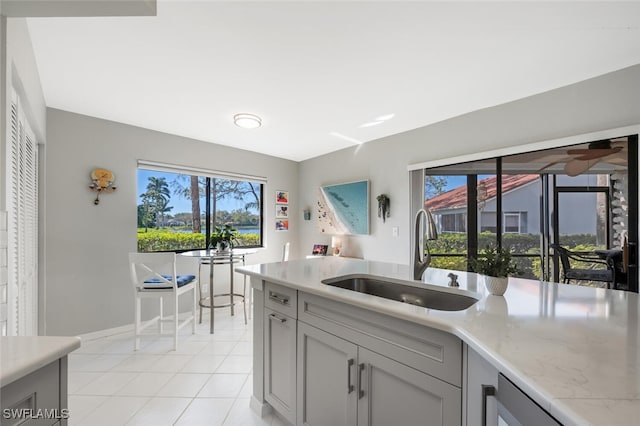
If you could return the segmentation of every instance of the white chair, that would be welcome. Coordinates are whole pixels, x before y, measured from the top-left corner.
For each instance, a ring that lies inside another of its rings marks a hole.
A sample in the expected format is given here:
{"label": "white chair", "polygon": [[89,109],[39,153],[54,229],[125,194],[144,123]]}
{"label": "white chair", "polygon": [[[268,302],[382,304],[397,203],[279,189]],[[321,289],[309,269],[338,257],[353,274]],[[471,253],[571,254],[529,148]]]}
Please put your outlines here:
{"label": "white chair", "polygon": [[[176,253],[129,253],[130,271],[131,280],[134,287],[135,297],[134,342],[134,351],[139,349],[141,337],[174,337],[174,350],[177,350],[179,330],[191,322],[192,326],[192,334],[195,334],[196,296],[197,282],[195,275],[178,275],[176,269]],[[159,299],[159,316],[150,320],[143,325],[141,319],[141,304],[143,298],[154,298]],[[189,294],[191,291],[191,314],[180,323],[178,304],[180,296]],[[172,319],[165,319],[163,315],[163,298],[168,298],[174,307],[174,314]],[[142,332],[154,324],[158,324],[158,333],[152,334]],[[163,325],[166,321],[172,323],[171,333],[163,333]]]}
{"label": "white chair", "polygon": [[[282,257],[282,261],[288,261],[289,257],[290,247],[290,242],[286,242],[283,247]],[[249,318],[251,318],[252,306],[252,300],[253,290],[251,286],[249,286],[248,294],[249,312]],[[246,274],[245,277],[245,294],[247,294],[246,285]]]}

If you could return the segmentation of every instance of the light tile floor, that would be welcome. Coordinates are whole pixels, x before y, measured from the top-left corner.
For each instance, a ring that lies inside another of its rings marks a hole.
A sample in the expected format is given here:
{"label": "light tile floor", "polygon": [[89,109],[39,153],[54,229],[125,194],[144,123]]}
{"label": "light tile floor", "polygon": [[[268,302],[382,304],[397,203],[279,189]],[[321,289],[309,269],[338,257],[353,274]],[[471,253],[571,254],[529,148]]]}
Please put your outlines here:
{"label": "light tile floor", "polygon": [[241,311],[232,317],[227,309],[217,309],[216,314],[215,334],[209,334],[209,319],[206,313],[202,324],[198,324],[195,335],[190,334],[190,327],[184,327],[177,351],[172,351],[172,339],[142,339],[140,351],[134,351],[132,333],[126,333],[83,342],[81,348],[69,355],[69,394],[70,426],[125,425],[283,425],[279,418],[269,415],[261,419],[248,407],[252,390],[252,323],[245,324]]}

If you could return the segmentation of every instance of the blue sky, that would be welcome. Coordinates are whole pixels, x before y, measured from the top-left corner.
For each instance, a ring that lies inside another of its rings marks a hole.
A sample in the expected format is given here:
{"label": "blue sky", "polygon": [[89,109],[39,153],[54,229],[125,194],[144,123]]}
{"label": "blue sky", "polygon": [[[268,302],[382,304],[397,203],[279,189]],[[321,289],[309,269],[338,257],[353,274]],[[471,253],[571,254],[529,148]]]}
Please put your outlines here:
{"label": "blue sky", "polygon": [[[166,173],[141,169],[138,169],[137,194],[138,200],[138,204],[140,204],[140,194],[145,193],[148,182],[148,178],[153,176],[158,177],[165,177],[171,192],[171,200],[170,205],[174,206],[170,213],[171,215],[175,215],[177,213],[187,213],[191,212],[191,201],[187,199],[174,194],[173,191],[172,182],[175,178],[176,174],[170,173]],[[244,209],[245,202],[241,200],[229,199],[219,200],[217,204],[217,209],[218,211],[222,210],[231,211],[238,209]],[[182,185],[189,185],[189,179],[185,179],[181,181]],[[204,211],[205,205],[201,199],[201,210]]]}

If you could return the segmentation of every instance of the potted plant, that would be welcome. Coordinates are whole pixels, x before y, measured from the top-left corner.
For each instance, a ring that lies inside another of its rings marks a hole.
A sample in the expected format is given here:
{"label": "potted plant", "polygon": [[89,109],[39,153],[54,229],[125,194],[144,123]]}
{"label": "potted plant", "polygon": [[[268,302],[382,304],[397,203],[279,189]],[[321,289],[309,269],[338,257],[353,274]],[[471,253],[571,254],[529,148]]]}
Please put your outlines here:
{"label": "potted plant", "polygon": [[227,224],[223,226],[216,226],[213,232],[211,233],[210,244],[211,247],[215,247],[219,251],[226,251],[233,248],[233,247],[237,242],[238,231],[229,225]]}
{"label": "potted plant", "polygon": [[488,244],[483,251],[478,259],[471,259],[471,269],[475,272],[485,276],[485,286],[490,294],[499,296],[503,295],[507,288],[509,275],[520,275],[521,273],[517,265],[512,257],[511,251],[507,248],[498,248],[494,245]]}

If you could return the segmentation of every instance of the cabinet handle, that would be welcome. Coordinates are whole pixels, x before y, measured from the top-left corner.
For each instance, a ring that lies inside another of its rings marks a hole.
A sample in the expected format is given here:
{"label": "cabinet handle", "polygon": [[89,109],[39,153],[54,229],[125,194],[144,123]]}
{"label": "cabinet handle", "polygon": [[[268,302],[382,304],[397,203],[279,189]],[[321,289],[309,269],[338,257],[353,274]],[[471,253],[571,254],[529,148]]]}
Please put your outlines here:
{"label": "cabinet handle", "polygon": [[358,399],[360,399],[364,397],[365,396],[365,392],[362,388],[362,381],[363,383],[362,377],[362,373],[365,369],[365,365],[366,364],[363,363],[359,364],[358,377],[358,384],[359,388],[358,393]]}
{"label": "cabinet handle", "polygon": [[355,360],[352,358],[347,361],[347,367],[348,387],[348,394],[349,394],[354,391],[354,387],[352,383],[351,382],[351,368],[354,364]]}
{"label": "cabinet handle", "polygon": [[280,323],[284,323],[286,322],[286,318],[282,318],[277,316],[277,315],[272,313],[272,314],[269,315],[269,318],[272,319],[279,321]]}
{"label": "cabinet handle", "polygon": [[490,385],[481,385],[482,391],[482,426],[487,426],[487,396],[495,396],[496,390],[494,386]]}
{"label": "cabinet handle", "polygon": [[278,294],[279,293],[270,292],[269,298],[274,301],[283,305],[289,305],[289,298],[285,296]]}

